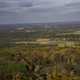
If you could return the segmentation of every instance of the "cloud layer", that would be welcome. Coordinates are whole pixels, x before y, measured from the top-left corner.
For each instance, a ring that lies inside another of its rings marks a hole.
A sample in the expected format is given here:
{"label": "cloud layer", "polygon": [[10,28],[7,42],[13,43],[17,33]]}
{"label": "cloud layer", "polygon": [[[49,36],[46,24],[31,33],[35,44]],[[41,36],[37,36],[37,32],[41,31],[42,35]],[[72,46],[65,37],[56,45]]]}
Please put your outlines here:
{"label": "cloud layer", "polygon": [[61,22],[74,21],[80,21],[80,0],[0,0],[0,23],[3,23],[1,24],[6,23],[29,23],[36,22],[34,23],[39,22],[59,22],[63,21]]}

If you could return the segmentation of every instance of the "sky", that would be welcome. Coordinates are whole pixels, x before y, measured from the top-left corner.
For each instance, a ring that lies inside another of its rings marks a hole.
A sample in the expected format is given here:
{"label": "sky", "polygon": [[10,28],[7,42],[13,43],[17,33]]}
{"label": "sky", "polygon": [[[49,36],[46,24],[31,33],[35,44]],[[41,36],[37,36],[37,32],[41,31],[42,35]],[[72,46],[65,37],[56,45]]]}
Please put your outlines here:
{"label": "sky", "polygon": [[0,24],[9,24],[14,23],[12,24],[19,23],[40,23],[55,22],[69,22],[76,21],[80,21],[80,0],[0,0]]}

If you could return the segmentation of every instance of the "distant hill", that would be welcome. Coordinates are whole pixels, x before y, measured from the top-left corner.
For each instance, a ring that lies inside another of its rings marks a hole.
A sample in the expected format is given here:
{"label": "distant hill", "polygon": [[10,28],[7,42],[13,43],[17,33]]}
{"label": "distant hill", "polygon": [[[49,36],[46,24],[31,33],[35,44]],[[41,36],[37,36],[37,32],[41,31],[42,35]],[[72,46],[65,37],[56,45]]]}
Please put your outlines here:
{"label": "distant hill", "polygon": [[45,28],[43,27],[48,28],[55,28],[53,27],[58,28],[79,28],[80,26],[80,22],[58,22],[54,23],[31,23],[17,24],[0,24],[0,30],[5,29],[5,30],[14,29],[18,27],[22,27],[31,28]]}

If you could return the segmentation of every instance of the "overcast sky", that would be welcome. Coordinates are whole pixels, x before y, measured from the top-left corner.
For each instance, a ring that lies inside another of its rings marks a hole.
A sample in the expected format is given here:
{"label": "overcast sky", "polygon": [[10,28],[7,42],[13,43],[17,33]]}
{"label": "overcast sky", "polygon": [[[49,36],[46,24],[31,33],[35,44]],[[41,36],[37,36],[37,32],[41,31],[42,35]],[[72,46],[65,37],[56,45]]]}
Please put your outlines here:
{"label": "overcast sky", "polygon": [[37,23],[38,21],[38,23],[42,22],[40,23],[45,22],[61,22],[76,21],[80,21],[80,0],[0,0],[0,24],[9,23],[30,23],[34,22]]}

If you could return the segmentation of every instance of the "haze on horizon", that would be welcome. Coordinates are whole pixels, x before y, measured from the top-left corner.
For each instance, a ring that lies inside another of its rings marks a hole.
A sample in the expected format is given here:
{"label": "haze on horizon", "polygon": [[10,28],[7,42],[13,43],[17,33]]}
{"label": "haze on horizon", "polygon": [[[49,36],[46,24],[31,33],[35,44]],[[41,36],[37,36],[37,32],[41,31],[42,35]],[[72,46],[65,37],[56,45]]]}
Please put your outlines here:
{"label": "haze on horizon", "polygon": [[80,21],[80,0],[0,0],[0,24],[19,23],[36,23],[40,22],[38,23],[47,22],[67,22],[72,21],[70,22],[75,21]]}

